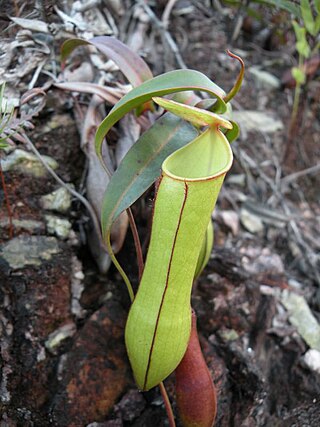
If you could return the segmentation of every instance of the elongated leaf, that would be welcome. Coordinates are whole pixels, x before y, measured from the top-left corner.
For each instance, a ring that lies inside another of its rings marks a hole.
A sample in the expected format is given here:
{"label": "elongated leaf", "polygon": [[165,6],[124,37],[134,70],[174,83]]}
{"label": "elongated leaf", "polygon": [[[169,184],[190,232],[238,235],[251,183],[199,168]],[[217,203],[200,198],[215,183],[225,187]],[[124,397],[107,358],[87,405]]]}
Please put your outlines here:
{"label": "elongated leaf", "polygon": [[[205,110],[195,107],[178,103],[178,102],[157,97],[152,99],[159,105],[182,118],[189,121],[195,125],[202,126],[210,125],[209,126],[221,125],[226,129],[225,135],[230,143],[234,141],[238,137],[240,132],[239,127],[236,122],[227,119],[209,111]],[[233,114],[230,108],[229,116]]]}
{"label": "elongated leaf", "polygon": [[93,94],[98,95],[106,101],[112,106],[121,99],[123,95],[122,91],[118,89],[105,87],[97,84],[86,82],[66,82],[64,83],[54,83],[54,86],[60,89],[69,91],[85,93]]}
{"label": "elongated leaf", "polygon": [[312,12],[311,6],[309,0],[301,0],[300,6],[303,20],[305,27],[309,33],[313,36],[316,36],[316,27]]}
{"label": "elongated leaf", "polygon": [[214,126],[221,125],[227,129],[231,129],[232,125],[229,121],[218,115],[214,113],[189,105],[182,104],[178,102],[158,97],[154,97],[152,100],[165,109],[178,116],[196,125],[203,126]]}
{"label": "elongated leaf", "polygon": [[150,69],[143,59],[124,44],[116,38],[104,36],[100,36],[91,39],[88,41],[81,39],[76,39],[78,38],[68,40],[62,45],[61,54],[61,59],[64,64],[67,57],[71,54],[73,50],[80,46],[93,45],[101,52],[116,63],[120,70],[126,77],[133,86],[138,86],[143,82],[152,78],[153,76]]}
{"label": "elongated leaf", "polygon": [[254,0],[255,3],[267,4],[268,5],[274,6],[287,11],[293,14],[295,17],[300,18],[301,16],[301,12],[299,6],[292,1],[293,0]]}
{"label": "elongated leaf", "polygon": [[295,33],[297,41],[296,44],[296,48],[298,52],[302,57],[307,58],[309,57],[311,52],[307,39],[306,34],[306,30],[304,27],[300,27],[298,23],[296,21],[292,21],[293,26]]}
{"label": "elongated leaf", "polygon": [[[315,21],[315,31],[317,35],[320,31],[320,11],[319,11]],[[320,42],[318,42],[318,51],[320,47]]]}
{"label": "elongated leaf", "polygon": [[177,92],[191,90],[203,91],[208,93],[212,96],[217,99],[217,111],[223,113],[226,111],[226,105],[223,99],[225,92],[203,74],[194,70],[176,70],[158,76],[141,84],[141,85],[133,89],[120,100],[113,108],[108,115],[102,122],[99,127],[96,134],[96,150],[102,160],[101,151],[102,144],[105,137],[113,125],[126,114],[134,109],[150,100],[156,96],[161,96]]}
{"label": "elongated leaf", "polygon": [[180,148],[196,137],[197,131],[190,125],[169,113],[158,119],[152,127],[144,133],[128,152],[111,178],[103,199],[101,224],[105,240],[107,239],[113,222],[119,215],[123,211],[135,202],[152,184],[159,176],[161,172],[161,164],[171,153]]}
{"label": "elongated leaf", "polygon": [[[199,102],[200,98],[187,96],[187,100],[183,97],[178,96],[173,99],[178,102],[191,101],[186,105],[181,105],[180,108],[174,108],[172,103],[171,106],[166,99],[156,97],[152,99],[163,107],[185,119],[191,121],[195,125],[203,126],[207,124],[212,126],[218,120],[219,124],[223,118],[215,114],[210,111],[214,101],[209,99],[203,100]],[[230,144],[236,139],[237,139],[240,133],[240,129],[238,124],[230,119],[232,116],[232,108],[230,102],[227,105],[227,110],[225,114],[226,119],[224,123],[228,123],[230,124],[225,126],[226,130],[224,133]],[[188,106],[192,106],[197,103],[197,106],[190,110],[188,110]],[[159,102],[156,100],[162,100]],[[208,111],[204,111],[205,108]]]}
{"label": "elongated leaf", "polygon": [[90,40],[99,50],[114,61],[118,65],[120,70],[127,78],[130,83],[134,86],[137,86],[144,82],[154,77],[150,69],[144,60],[127,46],[118,40],[112,37],[100,36],[101,37],[96,37]]}
{"label": "elongated leaf", "polygon": [[138,387],[143,390],[150,389],[166,378],[177,366],[185,353],[190,336],[191,320],[190,293],[197,263],[204,236],[225,175],[232,163],[232,154],[228,141],[218,127],[209,127],[206,131],[184,147],[171,154],[162,165],[162,175],[155,202],[151,238],[146,263],[138,292],[131,307],[126,326],[125,337],[128,354]]}

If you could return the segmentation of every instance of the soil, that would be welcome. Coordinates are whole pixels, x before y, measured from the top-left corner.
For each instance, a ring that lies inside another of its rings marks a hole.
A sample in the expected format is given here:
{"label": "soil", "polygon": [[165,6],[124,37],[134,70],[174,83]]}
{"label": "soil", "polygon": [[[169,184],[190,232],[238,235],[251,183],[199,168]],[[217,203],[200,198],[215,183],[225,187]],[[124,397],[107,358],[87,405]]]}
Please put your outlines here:
{"label": "soil", "polygon": [[[287,427],[320,426],[320,368],[307,365],[304,357],[312,347],[292,320],[283,301],[286,295],[293,293],[303,298],[316,322],[320,322],[319,263],[319,174],[307,173],[295,178],[292,174],[315,166],[320,157],[319,69],[310,79],[303,92],[295,138],[288,141],[293,89],[284,85],[271,89],[258,81],[248,71],[240,93],[234,100],[234,109],[271,112],[285,125],[271,134],[259,129],[244,131],[234,144],[235,162],[221,193],[215,213],[215,245],[208,264],[193,289],[192,305],[197,314],[199,336],[205,358],[218,393],[217,427]],[[73,226],[67,236],[61,237],[47,227],[46,216],[51,213],[43,208],[41,197],[60,187],[48,173],[38,178],[20,169],[4,172],[6,190],[13,215],[15,236],[11,237],[4,189],[0,189],[1,215],[0,289],[1,367],[0,406],[1,426],[44,427],[48,426],[135,427],[169,426],[159,389],[141,393],[136,389],[126,354],[123,333],[130,302],[121,278],[112,265],[107,273],[100,273],[88,246],[89,214],[75,197],[66,212],[53,212],[60,219],[69,221]],[[228,92],[238,72],[238,64],[223,53],[227,48],[242,56],[248,69],[258,66],[280,80],[295,62],[294,38],[287,13],[264,6],[253,6],[256,18],[245,8],[231,8],[223,3],[217,9],[209,1],[176,1],[169,17],[167,32],[175,41],[185,64],[206,74]],[[58,162],[57,175],[84,193],[87,164],[86,157],[80,146],[79,112],[88,107],[90,96],[72,94],[52,87],[47,91],[46,106],[31,119],[35,128],[27,133],[41,154],[50,156]],[[97,8],[122,40],[129,43],[148,15],[134,2],[100,2]],[[139,50],[155,75],[179,67],[176,57],[156,23],[150,18]],[[24,10],[23,3],[17,0],[11,8],[7,5],[1,23],[7,43],[14,41],[20,28],[8,21],[7,15],[61,24],[61,20],[50,1],[45,3],[42,11],[30,2]],[[147,245],[152,205],[152,191],[143,196],[133,207],[141,238]],[[134,285],[138,286],[137,265],[128,263],[135,259],[133,239],[129,231],[118,260],[127,268]],[[12,263],[4,256],[11,244],[26,248],[25,261],[36,246],[40,248],[40,255],[31,261]],[[8,84],[19,97],[25,92],[37,65],[33,70]],[[59,67],[58,51],[63,39],[52,32],[51,60]],[[242,217],[245,209],[260,221],[258,230],[249,229]],[[173,374],[165,382],[176,415],[174,380]],[[159,20],[167,2],[147,2]],[[43,86],[49,79],[48,74],[41,74],[35,86]],[[231,42],[235,24],[243,20],[239,34]],[[21,142],[16,142],[16,147],[28,150]],[[32,226],[22,221],[35,221]],[[12,69],[14,57],[7,67]],[[64,13],[70,13],[70,4]],[[113,136],[116,144],[117,129]]]}

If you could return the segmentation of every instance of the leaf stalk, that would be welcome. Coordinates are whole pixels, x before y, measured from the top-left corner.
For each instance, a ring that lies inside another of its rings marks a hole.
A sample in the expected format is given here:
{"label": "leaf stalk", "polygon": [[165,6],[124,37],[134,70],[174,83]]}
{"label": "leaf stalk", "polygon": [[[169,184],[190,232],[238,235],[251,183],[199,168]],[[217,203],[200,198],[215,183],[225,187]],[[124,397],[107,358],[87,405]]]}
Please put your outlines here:
{"label": "leaf stalk", "polygon": [[235,83],[233,87],[227,95],[223,98],[226,104],[227,103],[238,93],[242,84],[243,79],[245,70],[245,67],[244,62],[241,57],[235,54],[228,50],[227,49],[227,54],[232,58],[236,59],[240,62],[241,68]]}

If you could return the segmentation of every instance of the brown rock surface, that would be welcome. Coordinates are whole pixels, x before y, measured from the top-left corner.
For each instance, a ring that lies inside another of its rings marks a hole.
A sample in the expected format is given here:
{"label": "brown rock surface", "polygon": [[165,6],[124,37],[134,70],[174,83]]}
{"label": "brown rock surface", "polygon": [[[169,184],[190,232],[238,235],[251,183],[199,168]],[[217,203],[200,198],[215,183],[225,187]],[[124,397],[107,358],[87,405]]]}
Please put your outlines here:
{"label": "brown rock surface", "polygon": [[60,368],[60,376],[61,382],[53,402],[52,415],[55,425],[62,426],[79,426],[93,421],[103,421],[130,381],[123,338],[124,322],[125,316],[124,311],[119,304],[113,301],[109,301],[88,320],[75,338],[72,348],[66,355]]}

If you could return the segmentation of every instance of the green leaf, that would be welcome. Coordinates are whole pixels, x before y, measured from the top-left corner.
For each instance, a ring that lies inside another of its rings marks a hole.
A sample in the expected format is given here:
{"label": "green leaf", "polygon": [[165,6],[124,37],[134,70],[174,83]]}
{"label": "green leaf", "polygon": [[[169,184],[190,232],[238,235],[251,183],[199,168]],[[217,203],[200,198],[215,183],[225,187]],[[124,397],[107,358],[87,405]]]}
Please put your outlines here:
{"label": "green leaf", "polygon": [[293,14],[296,18],[300,18],[301,16],[301,12],[299,6],[292,1],[290,0],[254,0],[255,3],[266,4],[272,6],[278,7],[280,9],[285,10]]}
{"label": "green leaf", "polygon": [[179,92],[172,95],[167,98],[171,99],[174,100],[174,101],[182,103],[186,105],[191,105],[195,106],[201,99],[195,92],[191,91],[185,91],[183,92]]}
{"label": "green leaf", "polygon": [[319,12],[316,18],[315,23],[315,29],[316,35],[318,35],[320,31],[320,12]]}
{"label": "green leaf", "polygon": [[82,46],[93,45],[101,52],[116,63],[119,68],[133,86],[138,86],[143,82],[152,78],[153,76],[151,70],[142,58],[135,53],[127,46],[117,39],[112,37],[102,36],[92,38],[88,41],[81,39],[70,39],[63,43],[61,50],[61,59],[63,64],[66,59],[76,47]]}
{"label": "green leaf", "polygon": [[154,97],[166,95],[177,92],[190,90],[203,91],[209,93],[209,95],[217,99],[217,111],[222,113],[226,111],[226,105],[223,99],[225,92],[203,74],[194,70],[176,70],[158,76],[141,84],[140,86],[134,88],[117,103],[98,127],[96,135],[95,144],[97,153],[102,161],[101,151],[102,145],[105,137],[113,125],[121,119],[124,115],[150,100]]}
{"label": "green leaf", "polygon": [[[238,124],[232,120],[229,119],[232,117],[232,108],[231,103],[227,103],[227,110],[225,113],[223,118],[226,118],[232,125],[232,129],[227,129],[224,133],[230,144],[238,137],[240,133],[240,129]],[[173,98],[174,100],[182,103],[188,101],[188,105],[196,105],[197,108],[205,109],[209,112],[211,111],[210,109],[214,103],[214,100],[210,99],[206,99],[199,101],[199,98],[192,98],[188,96],[186,99],[183,97],[178,96]],[[187,93],[186,91],[182,93]],[[221,115],[220,118],[221,120]]]}
{"label": "green leaf", "polygon": [[0,149],[4,149],[10,146],[9,145],[9,144],[5,142],[2,142],[6,139],[5,138],[1,138],[0,141]]}
{"label": "green leaf", "polygon": [[135,202],[152,184],[159,176],[161,172],[161,166],[163,162],[171,153],[189,142],[196,137],[197,131],[189,124],[176,117],[169,113],[167,113],[155,122],[153,126],[143,134],[135,144],[130,149],[111,178],[103,198],[101,225],[103,233],[105,239],[108,239],[112,223],[121,213]]}
{"label": "green leaf", "polygon": [[312,36],[316,36],[316,29],[312,11],[311,6],[309,0],[301,0],[300,7],[301,7],[301,11],[304,24],[307,30]]}
{"label": "green leaf", "polygon": [[233,120],[229,120],[233,126],[232,129],[229,129],[224,133],[230,144],[236,139],[237,139],[240,134],[240,128],[238,124],[234,121]]}
{"label": "green leaf", "polygon": [[304,71],[300,68],[296,67],[293,67],[291,71],[292,73],[292,75],[297,83],[301,85],[306,83],[306,76]]}
{"label": "green leaf", "polygon": [[302,57],[307,58],[309,57],[311,52],[306,36],[306,30],[304,27],[300,27],[298,23],[296,21],[292,21],[293,26],[295,33],[297,41],[296,44],[296,48],[298,52]]}
{"label": "green leaf", "polygon": [[0,114],[3,114],[4,107],[3,104],[3,100],[5,87],[5,83],[2,83],[0,89]]}
{"label": "green leaf", "polygon": [[221,126],[228,129],[233,128],[230,122],[221,116],[206,110],[192,106],[183,104],[175,101],[166,99],[159,97],[152,97],[153,101],[165,109],[178,116],[188,121],[197,126]]}

